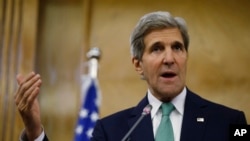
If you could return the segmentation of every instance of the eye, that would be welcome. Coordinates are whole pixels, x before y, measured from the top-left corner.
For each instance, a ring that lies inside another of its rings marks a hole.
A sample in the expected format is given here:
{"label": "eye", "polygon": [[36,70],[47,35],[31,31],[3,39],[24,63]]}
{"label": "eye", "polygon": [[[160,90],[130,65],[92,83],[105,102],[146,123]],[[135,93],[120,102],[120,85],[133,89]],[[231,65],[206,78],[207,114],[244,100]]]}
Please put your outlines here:
{"label": "eye", "polygon": [[184,49],[184,45],[182,43],[178,42],[174,42],[173,46],[172,44],[172,49],[178,51],[183,51]]}
{"label": "eye", "polygon": [[164,46],[159,43],[156,43],[152,46],[151,51],[152,52],[158,52],[163,50],[164,48]]}

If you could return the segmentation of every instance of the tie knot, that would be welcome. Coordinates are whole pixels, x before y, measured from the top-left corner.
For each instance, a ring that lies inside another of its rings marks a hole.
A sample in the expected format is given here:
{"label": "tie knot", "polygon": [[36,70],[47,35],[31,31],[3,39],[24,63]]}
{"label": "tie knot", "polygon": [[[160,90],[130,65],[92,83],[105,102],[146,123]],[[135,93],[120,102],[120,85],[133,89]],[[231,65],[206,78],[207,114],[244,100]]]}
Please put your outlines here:
{"label": "tie knot", "polygon": [[162,103],[161,107],[162,109],[162,115],[167,116],[171,115],[170,114],[174,109],[174,105],[173,104],[169,102],[170,103]]}

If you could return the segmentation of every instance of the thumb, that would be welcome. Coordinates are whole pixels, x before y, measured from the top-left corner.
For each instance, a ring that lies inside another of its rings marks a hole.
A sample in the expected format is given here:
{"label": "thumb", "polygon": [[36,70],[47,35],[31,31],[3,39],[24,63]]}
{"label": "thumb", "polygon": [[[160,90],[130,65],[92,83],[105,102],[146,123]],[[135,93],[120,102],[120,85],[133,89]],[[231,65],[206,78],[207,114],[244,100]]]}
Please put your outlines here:
{"label": "thumb", "polygon": [[16,79],[18,83],[19,86],[23,80],[23,76],[21,74],[17,74]]}

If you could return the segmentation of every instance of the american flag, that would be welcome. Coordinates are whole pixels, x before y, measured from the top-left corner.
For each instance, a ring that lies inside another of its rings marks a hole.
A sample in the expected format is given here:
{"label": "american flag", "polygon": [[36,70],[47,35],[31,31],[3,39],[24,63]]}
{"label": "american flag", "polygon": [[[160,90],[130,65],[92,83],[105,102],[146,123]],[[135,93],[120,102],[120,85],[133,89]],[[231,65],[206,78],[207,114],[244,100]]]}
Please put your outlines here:
{"label": "american flag", "polygon": [[79,112],[77,124],[75,130],[75,134],[74,141],[90,141],[90,137],[92,136],[93,129],[97,120],[98,120],[99,116],[100,96],[100,92],[98,88],[98,84],[96,79],[94,78],[84,76],[82,79],[84,80],[82,84],[81,93],[82,91],[83,99],[80,111]]}

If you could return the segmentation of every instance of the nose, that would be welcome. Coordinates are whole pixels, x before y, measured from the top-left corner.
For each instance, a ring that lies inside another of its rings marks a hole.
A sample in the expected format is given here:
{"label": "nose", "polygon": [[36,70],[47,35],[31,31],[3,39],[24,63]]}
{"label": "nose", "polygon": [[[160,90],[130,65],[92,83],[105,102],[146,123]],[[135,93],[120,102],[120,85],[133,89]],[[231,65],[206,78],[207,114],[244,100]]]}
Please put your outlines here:
{"label": "nose", "polygon": [[166,50],[165,50],[163,58],[163,63],[168,66],[170,67],[170,66],[174,64],[174,55],[172,50],[170,49]]}

